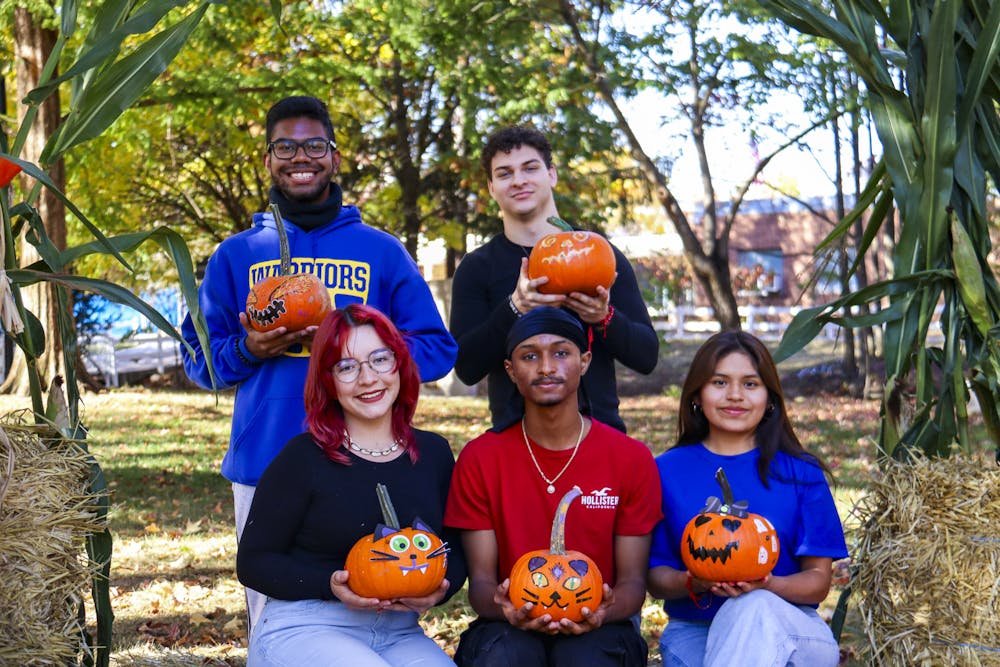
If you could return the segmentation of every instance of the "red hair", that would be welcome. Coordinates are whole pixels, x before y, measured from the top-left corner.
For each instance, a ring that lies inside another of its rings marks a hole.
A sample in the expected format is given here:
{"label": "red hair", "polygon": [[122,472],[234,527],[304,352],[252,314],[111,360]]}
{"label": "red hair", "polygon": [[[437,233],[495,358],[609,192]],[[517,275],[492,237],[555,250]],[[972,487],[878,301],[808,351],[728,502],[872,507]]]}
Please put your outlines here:
{"label": "red hair", "polygon": [[411,425],[419,395],[420,381],[418,370],[403,335],[385,315],[373,307],[361,304],[352,304],[333,311],[324,319],[314,337],[304,391],[307,429],[331,461],[348,465],[350,460],[345,452],[348,435],[342,407],[337,397],[336,381],[330,369],[343,358],[344,347],[352,330],[365,325],[372,326],[379,337],[395,355],[400,384],[399,393],[392,407],[391,426],[393,440],[400,440],[413,463],[417,460],[416,444]]}

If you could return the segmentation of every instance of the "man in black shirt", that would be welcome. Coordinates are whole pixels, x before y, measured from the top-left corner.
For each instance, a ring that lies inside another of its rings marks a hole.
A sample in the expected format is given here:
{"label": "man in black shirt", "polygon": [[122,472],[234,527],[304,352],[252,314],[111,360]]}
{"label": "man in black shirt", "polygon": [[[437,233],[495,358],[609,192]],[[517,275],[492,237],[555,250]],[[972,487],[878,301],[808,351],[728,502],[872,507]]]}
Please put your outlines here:
{"label": "man in black shirt", "polygon": [[558,181],[547,137],[532,128],[518,126],[501,129],[489,137],[481,157],[491,195],[500,208],[504,231],[462,259],[454,276],[450,323],[450,330],[459,347],[455,370],[458,377],[469,386],[488,376],[489,405],[494,429],[502,429],[523,415],[523,400],[503,368],[505,338],[512,324],[525,312],[542,305],[561,307],[574,313],[588,332],[593,361],[580,386],[581,408],[595,418],[624,432],[626,427],[618,411],[619,404],[615,373],[615,360],[636,371],[648,375],[657,364],[659,339],[651,323],[631,266],[620,250],[615,250],[617,276],[610,290],[599,287],[596,297],[574,292],[568,295],[544,294],[537,289],[542,279],[529,280],[526,260],[535,244],[543,237],[561,230],[548,219],[558,217],[552,190]]}

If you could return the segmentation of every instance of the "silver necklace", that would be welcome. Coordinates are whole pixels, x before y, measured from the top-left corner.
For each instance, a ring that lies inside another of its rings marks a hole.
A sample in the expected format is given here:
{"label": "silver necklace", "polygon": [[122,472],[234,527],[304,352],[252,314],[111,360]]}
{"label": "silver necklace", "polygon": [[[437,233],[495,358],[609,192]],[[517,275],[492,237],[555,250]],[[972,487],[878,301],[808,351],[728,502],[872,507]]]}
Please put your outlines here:
{"label": "silver necklace", "polygon": [[546,489],[549,494],[555,494],[555,483],[566,471],[574,459],[576,455],[583,438],[585,427],[585,422],[583,416],[579,414],[580,422],[580,431],[572,453],[569,459],[560,471],[554,478],[550,479],[544,474],[536,458],[526,433],[525,422],[523,417],[521,422],[523,438],[534,465],[539,474],[548,485]]}
{"label": "silver necklace", "polygon": [[403,444],[401,440],[394,441],[392,445],[386,448],[377,450],[368,449],[361,446],[356,442],[352,438],[348,437],[348,443],[351,450],[373,457],[385,457],[397,451]]}

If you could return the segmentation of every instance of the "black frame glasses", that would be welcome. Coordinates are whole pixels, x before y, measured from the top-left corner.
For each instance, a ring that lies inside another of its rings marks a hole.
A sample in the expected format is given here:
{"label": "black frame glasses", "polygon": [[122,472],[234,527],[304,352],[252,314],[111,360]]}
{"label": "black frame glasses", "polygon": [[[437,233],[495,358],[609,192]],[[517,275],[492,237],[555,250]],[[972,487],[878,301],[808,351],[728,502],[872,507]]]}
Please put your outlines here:
{"label": "black frame glasses", "polygon": [[331,139],[320,137],[313,137],[300,142],[288,139],[278,139],[267,144],[267,149],[275,159],[288,160],[293,159],[301,148],[307,157],[317,159],[325,157],[331,149],[336,150],[336,143]]}
{"label": "black frame glasses", "polygon": [[375,374],[380,375],[393,372],[398,368],[396,356],[390,348],[380,348],[372,352],[365,361],[360,361],[354,358],[343,358],[329,369],[336,380],[345,383],[351,383],[357,380],[360,375],[362,366],[367,365]]}

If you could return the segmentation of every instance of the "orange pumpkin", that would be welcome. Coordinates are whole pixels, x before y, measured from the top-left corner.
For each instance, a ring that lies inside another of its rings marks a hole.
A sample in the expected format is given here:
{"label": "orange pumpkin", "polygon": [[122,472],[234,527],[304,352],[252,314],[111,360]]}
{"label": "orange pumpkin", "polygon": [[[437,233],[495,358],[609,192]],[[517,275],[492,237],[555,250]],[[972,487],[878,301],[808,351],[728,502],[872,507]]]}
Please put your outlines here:
{"label": "orange pumpkin", "polygon": [[614,252],[609,242],[598,234],[586,231],[566,231],[547,235],[538,241],[530,253],[528,265],[528,274],[530,279],[546,276],[549,281],[537,287],[540,292],[548,294],[568,294],[575,291],[596,297],[598,285],[609,289],[614,279],[616,265]]}
{"label": "orange pumpkin", "polygon": [[438,589],[446,574],[448,545],[417,517],[411,527],[401,529],[386,488],[383,484],[378,484],[376,489],[385,522],[377,525],[375,531],[357,541],[350,551],[345,563],[345,568],[349,574],[348,587],[358,596],[383,600],[426,596]]}
{"label": "orange pumpkin", "polygon": [[537,550],[526,553],[515,562],[510,575],[509,597],[515,605],[533,603],[528,615],[534,619],[548,613],[554,622],[566,618],[576,622],[583,621],[582,608],[586,607],[592,611],[599,606],[603,598],[603,579],[595,562],[583,553],[565,549],[565,523],[569,505],[583,493],[579,487],[574,487],[563,496],[557,508],[553,522],[549,550]]}
{"label": "orange pumpkin", "polygon": [[297,331],[313,325],[319,325],[331,310],[331,303],[328,291],[319,278],[311,274],[274,275],[263,279],[252,287],[246,301],[246,313],[251,327],[258,331],[268,331],[284,326],[290,331]]}
{"label": "orange pumpkin", "polygon": [[290,331],[297,331],[321,323],[332,308],[329,292],[319,278],[311,274],[290,274],[290,251],[283,219],[276,204],[270,203],[271,210],[279,237],[280,270],[278,275],[263,278],[252,286],[246,300],[245,311],[250,325],[254,330],[264,332],[273,330],[279,327],[285,327]]}
{"label": "orange pumpkin", "polygon": [[721,582],[737,582],[758,580],[769,574],[776,564],[780,553],[780,546],[775,528],[764,516],[748,512],[746,501],[734,502],[732,490],[721,466],[716,473],[716,478],[723,492],[723,500],[710,496],[704,509],[689,521],[682,535],[681,557],[692,576],[706,581]]}

